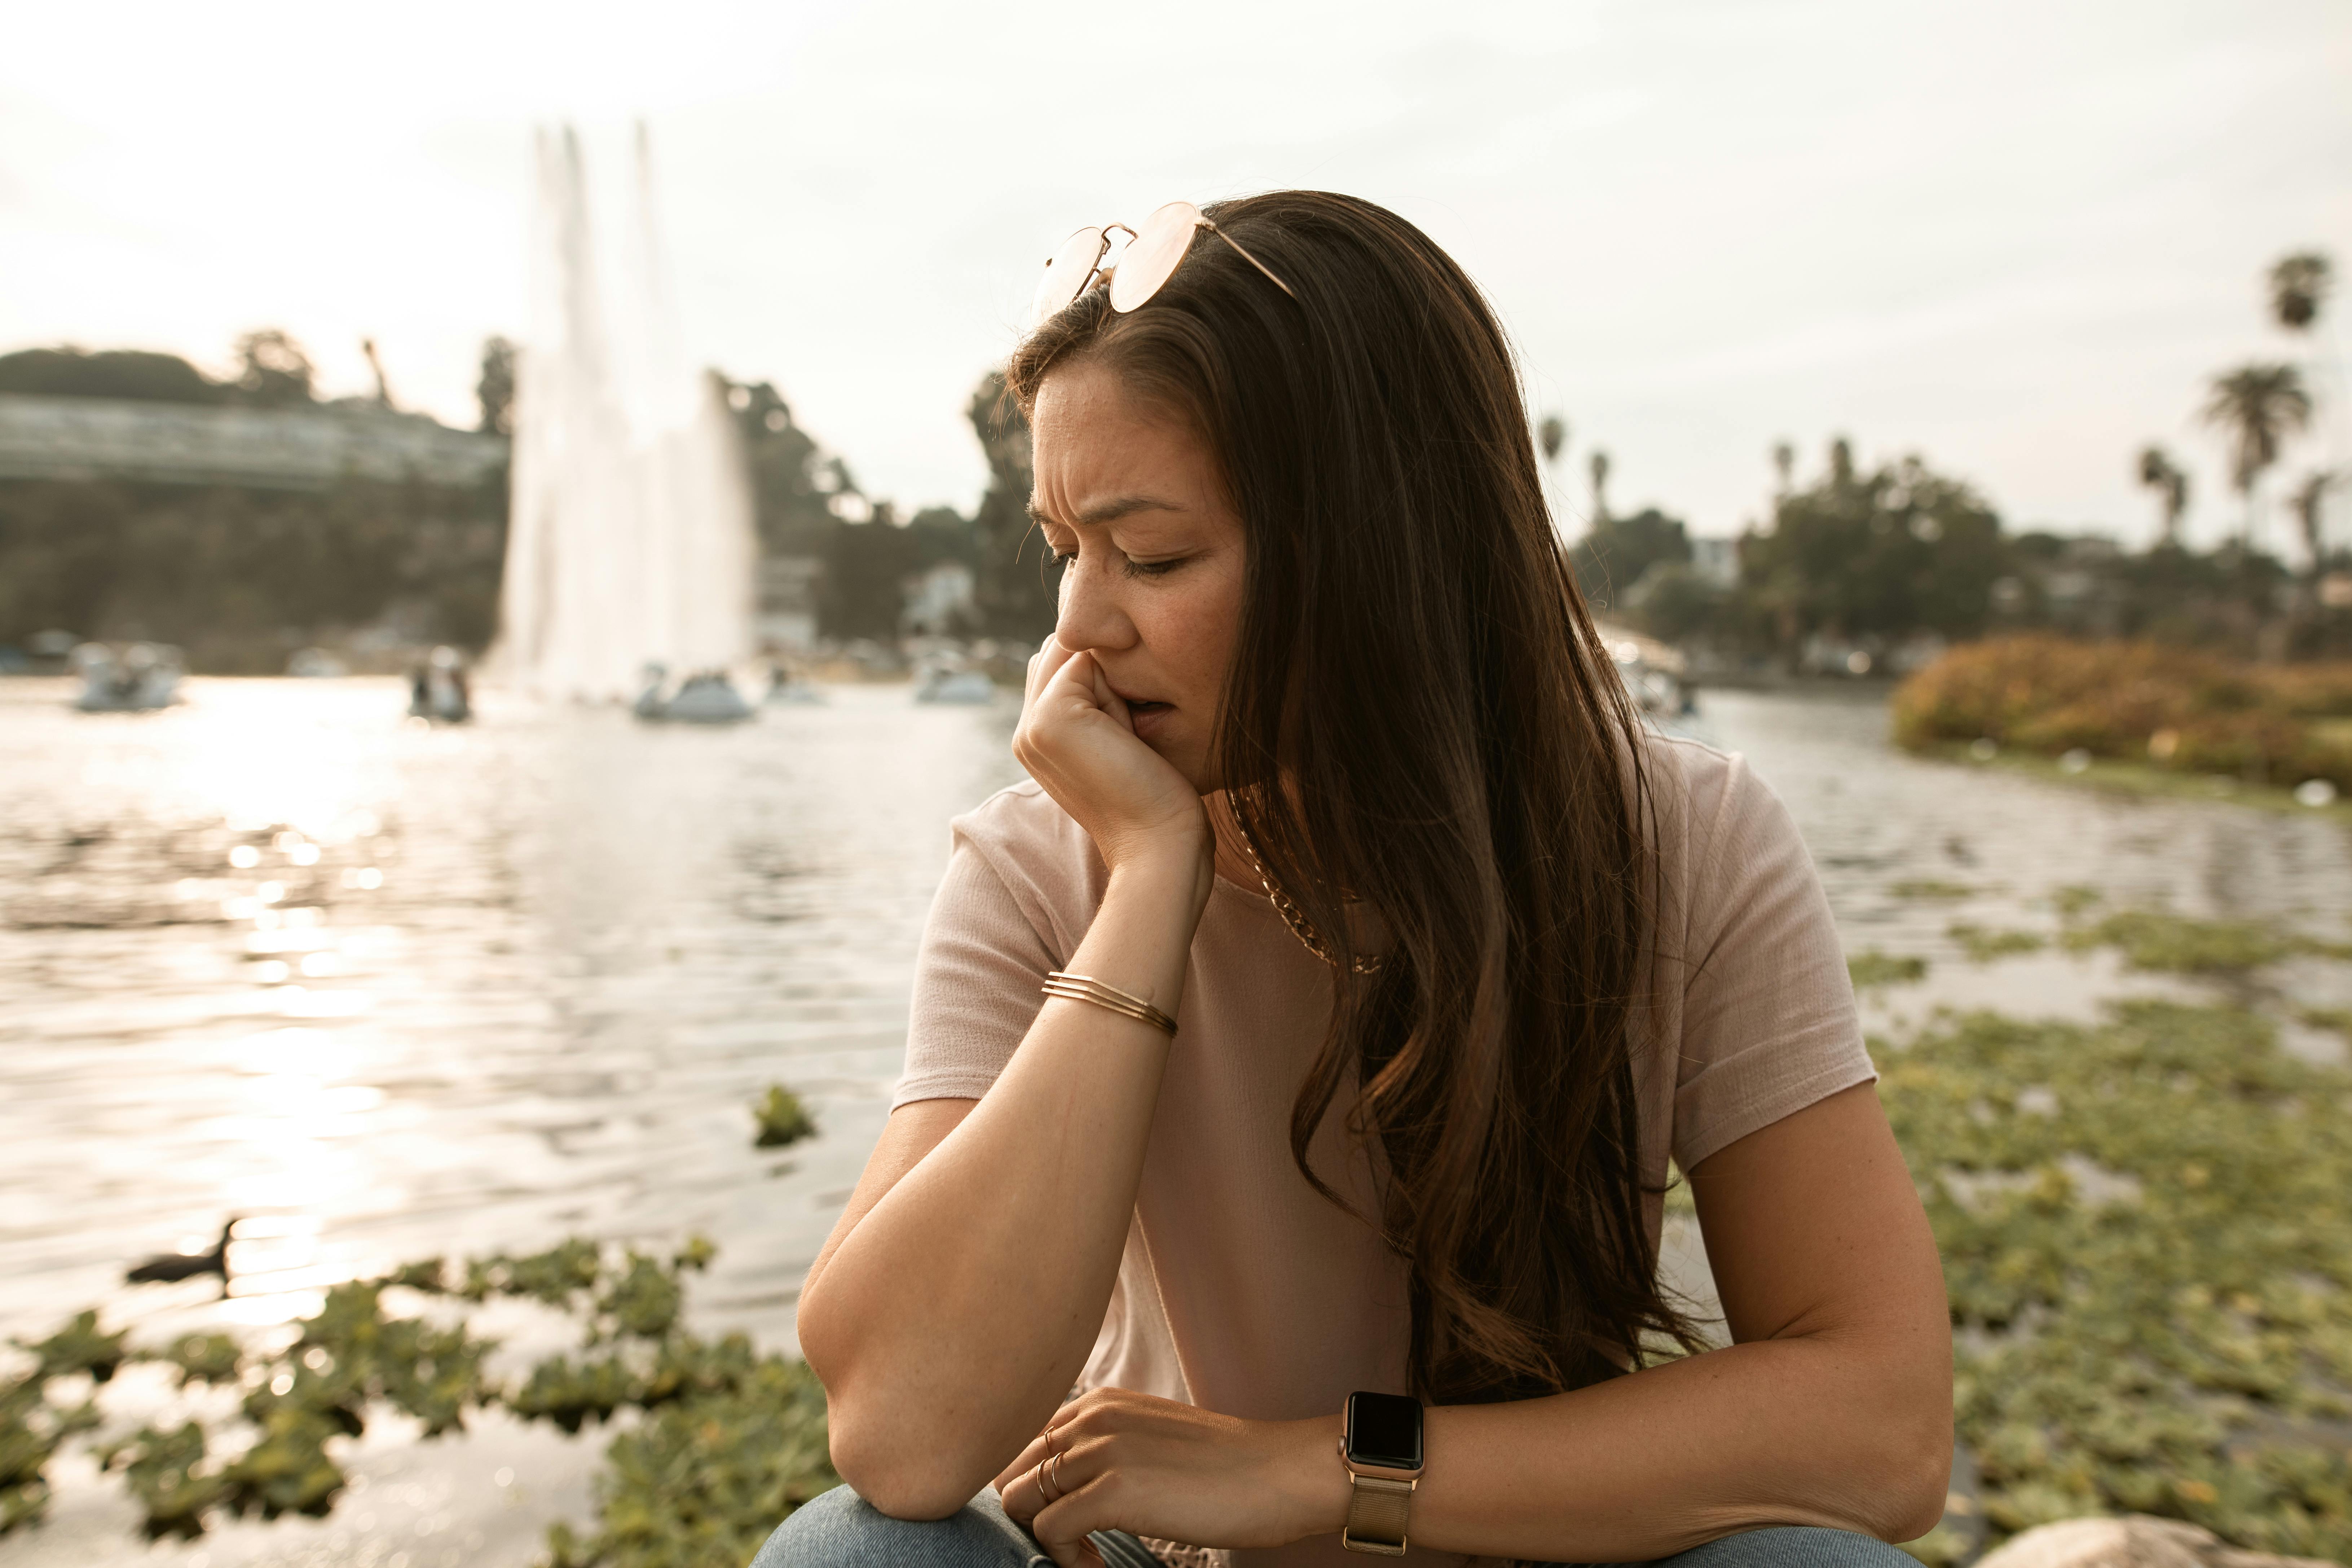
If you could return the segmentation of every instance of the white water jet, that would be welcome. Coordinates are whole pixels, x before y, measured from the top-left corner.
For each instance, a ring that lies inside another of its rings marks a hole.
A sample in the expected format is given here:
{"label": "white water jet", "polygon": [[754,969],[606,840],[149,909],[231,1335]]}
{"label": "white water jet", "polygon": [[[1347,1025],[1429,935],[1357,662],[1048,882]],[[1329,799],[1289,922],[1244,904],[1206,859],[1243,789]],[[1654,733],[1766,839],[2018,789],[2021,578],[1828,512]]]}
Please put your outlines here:
{"label": "white water jet", "polygon": [[530,324],[518,366],[510,518],[496,665],[510,679],[544,696],[606,700],[633,696],[647,662],[678,672],[724,668],[751,652],[754,552],[751,489],[740,439],[719,378],[695,370],[685,356],[669,300],[656,229],[648,144],[640,124],[617,297],[607,298],[579,138],[571,128],[537,133]]}

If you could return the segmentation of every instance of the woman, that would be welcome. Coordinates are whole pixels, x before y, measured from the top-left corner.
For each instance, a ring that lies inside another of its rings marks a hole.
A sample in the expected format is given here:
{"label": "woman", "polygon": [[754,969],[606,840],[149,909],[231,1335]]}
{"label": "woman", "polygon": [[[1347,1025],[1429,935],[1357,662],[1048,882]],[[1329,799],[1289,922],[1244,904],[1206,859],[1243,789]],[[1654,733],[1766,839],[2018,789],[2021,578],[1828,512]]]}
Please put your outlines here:
{"label": "woman", "polygon": [[[1469,279],[1416,228],[1364,201],[1297,191],[1154,215],[1103,282],[1101,235],[1084,230],[1054,263],[1007,380],[1034,430],[1034,516],[1061,568],[1058,629],[1033,663],[1015,750],[1033,778],[963,816],[919,957],[906,1071],[887,1128],[800,1300],[802,1348],[829,1391],[832,1455],[847,1485],[800,1511],[758,1563],[1340,1563],[1358,1552],[1541,1562],[1885,1563],[1939,1517],[1951,1449],[1948,1328],[1933,1238],[1881,1112],[1825,899],[1787,814],[1738,759],[1643,731],[1579,598],[1547,513],[1506,340]],[[1689,1179],[1733,1343],[1707,1350],[1654,1276],[1670,1156]]]}

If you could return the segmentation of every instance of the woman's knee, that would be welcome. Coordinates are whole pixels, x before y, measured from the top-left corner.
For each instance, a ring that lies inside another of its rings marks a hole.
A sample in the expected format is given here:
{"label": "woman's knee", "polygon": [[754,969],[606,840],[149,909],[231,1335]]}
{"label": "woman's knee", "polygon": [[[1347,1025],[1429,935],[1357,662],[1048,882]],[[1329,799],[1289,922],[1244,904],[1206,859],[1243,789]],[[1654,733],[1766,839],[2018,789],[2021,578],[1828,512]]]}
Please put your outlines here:
{"label": "woman's knee", "polygon": [[1035,1550],[1000,1510],[992,1494],[985,1492],[954,1515],[937,1521],[903,1521],[879,1512],[845,1485],[824,1493],[793,1512],[772,1535],[751,1562],[751,1568],[1025,1568]]}
{"label": "woman's knee", "polygon": [[1727,1536],[1661,1561],[1654,1568],[1918,1568],[1915,1561],[1900,1550],[1873,1537],[1849,1531],[1813,1527],[1773,1527]]}

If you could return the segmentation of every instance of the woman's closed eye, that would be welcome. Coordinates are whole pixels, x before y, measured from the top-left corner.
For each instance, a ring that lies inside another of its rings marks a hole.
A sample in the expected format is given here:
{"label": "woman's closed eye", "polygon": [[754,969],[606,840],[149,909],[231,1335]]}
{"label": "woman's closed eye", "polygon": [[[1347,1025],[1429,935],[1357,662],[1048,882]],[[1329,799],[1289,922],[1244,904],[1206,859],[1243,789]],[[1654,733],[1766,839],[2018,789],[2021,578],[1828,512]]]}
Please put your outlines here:
{"label": "woman's closed eye", "polygon": [[[1160,560],[1143,561],[1123,556],[1121,569],[1129,577],[1148,578],[1162,576],[1189,562],[1193,557],[1181,556]],[[1080,552],[1075,549],[1064,552],[1048,543],[1048,565],[1055,569],[1066,567],[1078,559]]]}

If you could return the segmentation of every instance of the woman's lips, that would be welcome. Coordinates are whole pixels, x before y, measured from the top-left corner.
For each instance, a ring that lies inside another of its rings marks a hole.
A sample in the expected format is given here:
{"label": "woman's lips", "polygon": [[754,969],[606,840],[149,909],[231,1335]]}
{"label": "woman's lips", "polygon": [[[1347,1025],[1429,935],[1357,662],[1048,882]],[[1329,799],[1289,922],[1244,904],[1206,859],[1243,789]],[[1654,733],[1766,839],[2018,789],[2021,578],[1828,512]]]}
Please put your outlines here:
{"label": "woman's lips", "polygon": [[1172,705],[1155,700],[1128,702],[1129,715],[1138,736],[1148,741],[1163,729],[1174,710]]}

